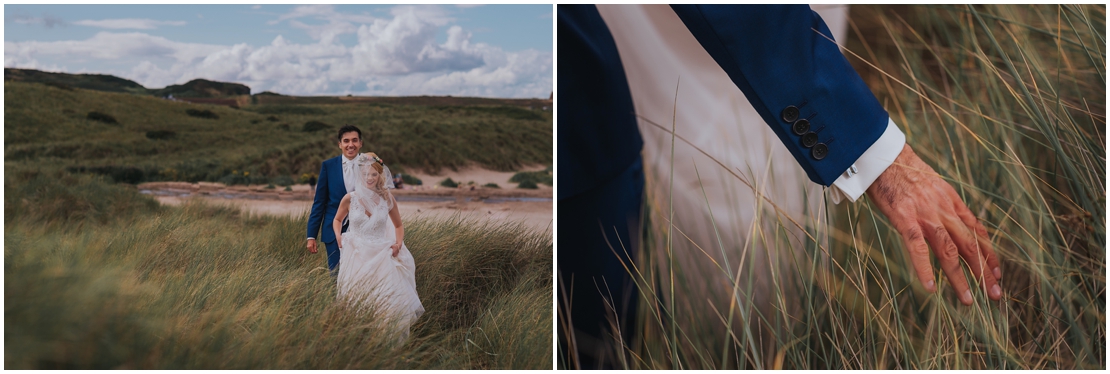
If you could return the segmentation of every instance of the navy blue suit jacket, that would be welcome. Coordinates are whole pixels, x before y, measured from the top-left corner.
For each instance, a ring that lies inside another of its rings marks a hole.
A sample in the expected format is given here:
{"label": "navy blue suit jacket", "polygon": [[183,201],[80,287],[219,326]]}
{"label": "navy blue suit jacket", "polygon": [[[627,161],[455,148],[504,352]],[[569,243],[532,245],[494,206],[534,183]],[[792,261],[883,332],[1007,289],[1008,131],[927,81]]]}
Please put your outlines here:
{"label": "navy blue suit jacket", "polygon": [[[787,147],[812,181],[828,187],[882,135],[888,124],[888,115],[831,39],[831,33],[821,18],[806,5],[675,5],[671,7],[702,46],[724,70]],[[559,5],[559,124],[560,200],[586,191],[610,179],[629,165],[639,154],[642,145],[627,83],[613,38],[593,5]],[[814,144],[804,144],[792,127],[798,118],[810,121],[805,132],[813,132],[827,152],[816,154]]]}
{"label": "navy blue suit jacket", "polygon": [[[310,212],[307,229],[307,237],[317,238],[326,243],[335,242],[335,236],[332,224],[340,203],[347,192],[344,181],[340,156],[323,161],[321,168],[313,202]],[[318,235],[321,231],[323,225],[322,236]]]}

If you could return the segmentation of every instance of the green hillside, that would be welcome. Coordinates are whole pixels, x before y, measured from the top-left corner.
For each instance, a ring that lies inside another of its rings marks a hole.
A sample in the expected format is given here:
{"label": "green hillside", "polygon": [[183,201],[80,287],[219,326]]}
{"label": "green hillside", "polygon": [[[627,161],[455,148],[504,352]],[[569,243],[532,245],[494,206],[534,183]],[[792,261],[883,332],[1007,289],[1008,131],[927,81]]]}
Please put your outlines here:
{"label": "green hillside", "polygon": [[110,75],[94,74],[76,74],[52,73],[29,69],[4,68],[4,81],[29,82],[36,82],[64,89],[81,88],[91,90],[140,94],[150,94],[149,90],[136,82]]}
{"label": "green hillside", "polygon": [[250,88],[242,84],[212,81],[203,79],[195,79],[180,85],[171,85],[161,89],[149,89],[133,81],[109,75],[97,74],[74,74],[45,72],[31,69],[25,69],[5,68],[5,81],[39,83],[63,89],[80,88],[90,90],[127,93],[163,97],[171,94],[178,97],[212,98],[245,95],[250,95]]}
{"label": "green hillside", "polygon": [[243,95],[250,95],[250,88],[243,84],[212,81],[203,79],[195,79],[181,85],[171,85],[159,90],[151,90],[152,94],[159,97],[164,97],[171,94],[177,97],[219,97]]}
{"label": "green hillside", "polygon": [[246,171],[261,181],[318,172],[321,161],[339,154],[334,133],[345,124],[357,125],[364,131],[364,151],[375,151],[396,168],[419,168],[433,173],[443,168],[459,168],[472,162],[493,170],[510,171],[529,165],[552,163],[553,125],[551,112],[504,106],[437,106],[366,103],[285,105],[254,105],[242,110],[221,106],[184,103],[147,96],[66,88],[11,79],[5,81],[5,161],[65,167],[73,171],[90,171],[113,176],[116,180],[134,183],[157,180],[212,181]]}

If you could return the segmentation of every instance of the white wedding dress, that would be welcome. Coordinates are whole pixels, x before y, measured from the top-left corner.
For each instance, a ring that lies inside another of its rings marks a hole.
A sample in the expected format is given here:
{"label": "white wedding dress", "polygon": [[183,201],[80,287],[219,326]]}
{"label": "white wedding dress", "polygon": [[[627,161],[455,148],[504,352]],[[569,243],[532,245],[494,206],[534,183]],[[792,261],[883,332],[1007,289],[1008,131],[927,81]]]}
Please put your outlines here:
{"label": "white wedding dress", "polygon": [[379,326],[395,335],[399,342],[408,337],[410,326],[425,312],[416,290],[414,258],[404,244],[396,257],[392,256],[392,245],[396,239],[395,229],[388,214],[395,202],[388,191],[378,192],[365,188],[357,188],[351,195],[348,232],[342,234],[341,257],[337,282],[339,299],[356,304],[363,310],[373,310]]}

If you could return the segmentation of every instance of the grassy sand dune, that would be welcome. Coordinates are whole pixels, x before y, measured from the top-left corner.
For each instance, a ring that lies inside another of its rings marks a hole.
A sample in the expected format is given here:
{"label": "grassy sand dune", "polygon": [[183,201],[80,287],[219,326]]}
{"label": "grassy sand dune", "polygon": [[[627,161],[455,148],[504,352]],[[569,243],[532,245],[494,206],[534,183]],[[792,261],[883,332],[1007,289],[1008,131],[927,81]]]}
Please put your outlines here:
{"label": "grassy sand dune", "polygon": [[205,369],[548,369],[551,364],[551,284],[552,246],[550,234],[532,231],[519,224],[480,223],[459,219],[406,221],[406,242],[417,263],[417,288],[427,312],[413,326],[411,339],[400,345],[373,323],[375,314],[360,314],[335,299],[336,290],[322,254],[310,255],[304,248],[305,217],[247,216],[233,209],[196,204],[167,208],[127,187],[111,184],[98,177],[35,169],[8,162],[5,180],[5,367],[13,369],[54,368]]}

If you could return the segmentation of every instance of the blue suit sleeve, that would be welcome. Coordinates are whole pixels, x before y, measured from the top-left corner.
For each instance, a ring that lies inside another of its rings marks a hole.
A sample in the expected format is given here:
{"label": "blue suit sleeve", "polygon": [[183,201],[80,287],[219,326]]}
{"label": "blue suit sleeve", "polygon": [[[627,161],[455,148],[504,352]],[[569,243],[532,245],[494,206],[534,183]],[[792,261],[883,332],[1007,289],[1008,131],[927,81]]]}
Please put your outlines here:
{"label": "blue suit sleeve", "polygon": [[307,237],[311,237],[321,241],[319,235],[322,221],[328,202],[328,181],[326,164],[322,163],[319,175],[312,206],[310,212],[307,229]]}
{"label": "blue suit sleeve", "polygon": [[814,182],[829,186],[883,134],[889,116],[831,39],[831,33],[821,18],[806,5],[671,5],[674,11],[699,42],[742,91],[762,118],[769,125]]}

